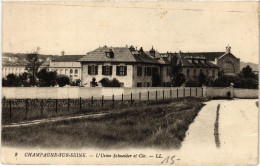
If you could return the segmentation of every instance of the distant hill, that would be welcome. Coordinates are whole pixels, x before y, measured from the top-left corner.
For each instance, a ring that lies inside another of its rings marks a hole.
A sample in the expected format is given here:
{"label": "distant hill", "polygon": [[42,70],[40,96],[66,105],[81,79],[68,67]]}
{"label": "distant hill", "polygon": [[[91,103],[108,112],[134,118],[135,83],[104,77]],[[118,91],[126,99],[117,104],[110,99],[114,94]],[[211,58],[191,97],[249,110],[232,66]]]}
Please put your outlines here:
{"label": "distant hill", "polygon": [[[2,53],[2,57],[16,57],[20,59],[26,59],[27,54],[23,53]],[[39,54],[39,58],[44,59],[49,58],[47,57],[54,58],[59,57],[56,55],[49,55]]]}
{"label": "distant hill", "polygon": [[241,70],[248,65],[252,68],[253,71],[258,71],[259,69],[258,64],[253,63],[249,62],[242,62],[241,60],[240,65],[240,70]]}

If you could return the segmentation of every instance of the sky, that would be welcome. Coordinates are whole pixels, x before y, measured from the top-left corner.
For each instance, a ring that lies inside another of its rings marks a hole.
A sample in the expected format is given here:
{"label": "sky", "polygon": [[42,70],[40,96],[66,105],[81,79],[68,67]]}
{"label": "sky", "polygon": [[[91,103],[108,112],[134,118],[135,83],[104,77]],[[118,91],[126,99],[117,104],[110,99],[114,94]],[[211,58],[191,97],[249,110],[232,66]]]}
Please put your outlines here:
{"label": "sky", "polygon": [[143,47],[144,50],[150,50],[152,46],[160,52],[206,52],[210,51],[217,52],[224,52],[227,45],[231,45],[231,52],[242,61],[249,62],[258,63],[259,51],[259,33],[258,2],[3,2],[2,37],[2,52],[25,53],[33,52],[37,47],[41,48],[40,53],[60,55],[63,49],[66,55],[77,55],[84,54],[99,47],[104,45],[118,47],[128,46],[132,45],[138,48]]}

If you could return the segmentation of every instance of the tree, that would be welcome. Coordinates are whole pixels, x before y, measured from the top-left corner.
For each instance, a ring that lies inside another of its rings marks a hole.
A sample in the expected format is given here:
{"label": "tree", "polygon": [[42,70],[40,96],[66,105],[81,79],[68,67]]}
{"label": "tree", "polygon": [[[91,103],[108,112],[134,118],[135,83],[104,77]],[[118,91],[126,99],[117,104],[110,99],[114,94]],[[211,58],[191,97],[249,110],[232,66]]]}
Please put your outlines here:
{"label": "tree", "polygon": [[250,78],[255,79],[256,77],[256,75],[252,72],[252,68],[248,65],[247,66],[243,68],[240,74],[242,77],[246,78]]}
{"label": "tree", "polygon": [[172,85],[175,86],[180,86],[186,81],[185,76],[182,72],[182,65],[181,58],[180,54],[174,54],[172,58],[171,65],[171,77]]}
{"label": "tree", "polygon": [[152,74],[152,85],[153,87],[157,87],[161,85],[161,79],[159,74],[157,73],[159,72],[156,72]]}
{"label": "tree", "polygon": [[5,87],[19,87],[23,86],[24,87],[29,86],[28,75],[28,73],[24,73],[21,75],[17,76],[13,74],[6,75],[8,76],[6,78],[2,78],[2,86]]}
{"label": "tree", "polygon": [[39,79],[38,81],[38,85],[42,87],[53,86],[56,84],[57,73],[55,72],[49,72],[45,69],[43,69],[37,73],[36,74],[37,78]]}
{"label": "tree", "polygon": [[98,86],[98,82],[97,84],[96,79],[97,78],[93,77],[91,82],[90,82],[92,87],[94,87]]}
{"label": "tree", "polygon": [[36,74],[40,65],[41,65],[41,62],[39,62],[39,53],[40,49],[41,48],[37,47],[37,50],[32,53],[27,54],[26,59],[28,62],[28,63],[25,68],[29,73],[31,75],[30,78],[30,84],[35,85],[36,85]]}
{"label": "tree", "polygon": [[64,75],[61,75],[56,78],[56,83],[60,86],[58,87],[63,87],[63,86],[71,84],[70,83],[70,78],[69,77]]}

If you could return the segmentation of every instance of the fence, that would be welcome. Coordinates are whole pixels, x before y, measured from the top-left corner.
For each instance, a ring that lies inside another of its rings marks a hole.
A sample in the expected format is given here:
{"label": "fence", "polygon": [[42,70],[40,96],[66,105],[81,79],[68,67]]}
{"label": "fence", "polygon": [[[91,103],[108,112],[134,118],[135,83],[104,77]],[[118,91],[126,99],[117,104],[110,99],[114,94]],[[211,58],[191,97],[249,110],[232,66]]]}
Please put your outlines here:
{"label": "fence", "polygon": [[211,87],[191,87],[169,88],[87,88],[71,87],[69,88],[2,88],[3,95],[2,106],[2,115],[3,123],[10,122],[10,120],[14,119],[18,121],[26,119],[31,119],[64,115],[70,115],[75,113],[99,111],[116,108],[132,107],[134,104],[141,103],[145,101],[167,100],[168,99],[188,97],[197,97],[220,98],[226,98],[228,93],[230,93],[229,97],[244,98],[258,98],[258,90],[246,89],[235,89],[232,87],[221,88]]}
{"label": "fence", "polygon": [[[139,91],[131,89],[115,88],[107,88],[102,90],[103,94],[102,96],[97,96],[97,94],[87,98],[80,97],[76,99],[71,98],[63,99],[31,99],[33,98],[17,99],[3,98],[2,103],[2,115],[4,123],[8,123],[13,119],[16,121],[47,117],[50,117],[64,115],[70,115],[76,113],[90,112],[94,112],[106,110],[116,108],[120,108],[131,107],[139,103],[143,103],[144,101],[148,101],[164,100],[176,98],[191,97],[203,97],[204,93],[202,88],[163,88],[159,91],[157,88],[153,88],[139,89]],[[88,94],[84,96],[90,96]]]}

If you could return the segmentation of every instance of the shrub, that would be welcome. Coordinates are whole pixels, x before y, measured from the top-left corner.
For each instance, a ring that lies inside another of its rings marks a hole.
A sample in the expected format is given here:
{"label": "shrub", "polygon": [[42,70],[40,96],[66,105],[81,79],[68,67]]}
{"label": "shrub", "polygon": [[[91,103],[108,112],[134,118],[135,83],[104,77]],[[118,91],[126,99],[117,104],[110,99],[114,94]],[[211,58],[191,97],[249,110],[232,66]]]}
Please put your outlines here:
{"label": "shrub", "polygon": [[59,86],[60,87],[64,87],[62,86],[69,85],[70,84],[70,80],[68,76],[61,75],[63,76],[58,76],[56,79],[56,81]]}
{"label": "shrub", "polygon": [[197,80],[188,80],[187,82],[186,80],[185,86],[188,87],[199,87],[200,85],[199,81]]}
{"label": "shrub", "polygon": [[80,86],[80,85],[81,80],[80,79],[76,79],[76,80],[71,82],[70,85],[73,86]]}
{"label": "shrub", "polygon": [[97,84],[96,79],[97,78],[93,77],[91,82],[90,82],[92,87],[94,87],[98,86],[98,82]]}
{"label": "shrub", "polygon": [[120,83],[119,80],[118,80],[115,78],[114,77],[111,81],[107,78],[104,78],[99,81],[103,87],[120,87]]}

